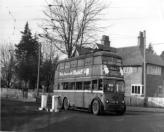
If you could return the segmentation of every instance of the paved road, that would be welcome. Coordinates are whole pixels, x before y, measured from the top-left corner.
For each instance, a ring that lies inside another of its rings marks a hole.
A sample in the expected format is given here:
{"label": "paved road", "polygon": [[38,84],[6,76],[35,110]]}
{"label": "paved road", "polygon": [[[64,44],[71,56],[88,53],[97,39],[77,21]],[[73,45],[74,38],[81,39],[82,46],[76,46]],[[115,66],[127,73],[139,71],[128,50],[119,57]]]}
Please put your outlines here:
{"label": "paved road", "polygon": [[117,132],[164,132],[164,113],[155,113],[135,112],[128,112],[123,116],[118,116],[113,114],[109,114],[100,116],[95,116],[91,114],[86,112],[72,111],[66,111],[68,112],[53,113],[50,115],[43,116],[36,119],[26,125],[24,125],[18,129],[21,130],[30,131],[32,130],[40,132],[40,131],[44,131],[67,132]]}
{"label": "paved road", "polygon": [[6,130],[25,131],[29,132],[33,131],[40,132],[45,131],[45,132],[49,131],[62,132],[164,132],[164,113],[148,112],[137,111],[129,112],[131,111],[126,112],[126,114],[122,116],[118,116],[113,114],[108,114],[99,116],[95,116],[90,113],[82,111],[74,111],[72,110],[68,111],[64,111],[57,113],[52,113],[44,111],[38,111],[38,107],[40,106],[35,103],[26,103],[18,101],[16,102],[17,101],[2,100],[1,105],[2,107],[1,112],[2,130]]}

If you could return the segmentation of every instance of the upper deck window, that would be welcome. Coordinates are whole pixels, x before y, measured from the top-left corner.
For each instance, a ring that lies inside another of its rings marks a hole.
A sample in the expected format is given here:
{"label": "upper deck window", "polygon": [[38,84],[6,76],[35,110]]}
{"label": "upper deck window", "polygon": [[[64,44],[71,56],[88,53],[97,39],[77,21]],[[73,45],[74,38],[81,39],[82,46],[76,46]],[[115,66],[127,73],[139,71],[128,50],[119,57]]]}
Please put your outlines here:
{"label": "upper deck window", "polygon": [[103,64],[109,64],[114,65],[112,64],[117,65],[121,66],[121,59],[116,58],[112,57],[103,57],[102,62],[103,60]]}
{"label": "upper deck window", "polygon": [[64,63],[60,63],[60,70],[64,69]]}
{"label": "upper deck window", "polygon": [[113,64],[113,57],[103,57],[102,61],[104,65],[105,64]]}
{"label": "upper deck window", "polygon": [[75,61],[71,61],[71,68],[75,68],[77,65],[77,60],[73,60]]}
{"label": "upper deck window", "polygon": [[121,59],[117,59],[117,65],[120,65],[121,67],[122,61]]}
{"label": "upper deck window", "polygon": [[96,56],[98,57],[94,57],[94,64],[102,64],[101,57],[102,56]]}
{"label": "upper deck window", "polygon": [[80,59],[79,61],[78,59],[78,66],[81,67],[79,66],[84,66],[84,59]]}
{"label": "upper deck window", "polygon": [[91,58],[86,58],[85,61],[85,65],[87,66],[92,64],[92,58],[90,57]]}
{"label": "upper deck window", "polygon": [[65,69],[70,68],[70,62],[66,62],[65,65]]}
{"label": "upper deck window", "polygon": [[60,68],[60,64],[57,65],[57,69],[59,72]]}

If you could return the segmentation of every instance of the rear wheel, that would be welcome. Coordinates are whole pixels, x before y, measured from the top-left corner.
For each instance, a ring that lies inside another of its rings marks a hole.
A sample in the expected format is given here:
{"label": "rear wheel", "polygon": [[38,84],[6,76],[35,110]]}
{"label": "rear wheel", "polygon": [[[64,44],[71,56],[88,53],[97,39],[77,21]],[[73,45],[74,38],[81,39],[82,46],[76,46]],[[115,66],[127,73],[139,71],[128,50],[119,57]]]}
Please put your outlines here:
{"label": "rear wheel", "polygon": [[99,115],[100,113],[101,106],[100,105],[99,101],[96,99],[95,99],[92,104],[92,111],[94,115]]}
{"label": "rear wheel", "polygon": [[64,98],[63,105],[64,110],[68,110],[69,108],[69,103],[67,98]]}

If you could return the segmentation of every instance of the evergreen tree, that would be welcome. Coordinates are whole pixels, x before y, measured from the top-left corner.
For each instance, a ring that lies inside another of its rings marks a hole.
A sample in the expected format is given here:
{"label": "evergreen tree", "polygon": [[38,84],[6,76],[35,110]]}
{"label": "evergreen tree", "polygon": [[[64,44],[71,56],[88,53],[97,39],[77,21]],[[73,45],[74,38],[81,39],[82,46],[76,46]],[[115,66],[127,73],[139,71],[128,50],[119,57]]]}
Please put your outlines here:
{"label": "evergreen tree", "polygon": [[162,51],[161,55],[160,55],[163,60],[164,60],[164,51]]}
{"label": "evergreen tree", "polygon": [[156,54],[153,48],[151,42],[146,50],[146,52],[152,54]]}
{"label": "evergreen tree", "polygon": [[47,59],[42,63],[41,67],[40,78],[41,84],[45,86],[46,88],[46,92],[52,92],[53,88],[52,88],[54,81],[54,76],[55,72],[58,59],[58,55],[57,57],[51,60]]}
{"label": "evergreen tree", "polygon": [[[25,28],[23,32],[22,33],[22,37],[18,45],[16,45],[16,50],[15,48],[17,62],[18,62],[16,69],[16,71],[20,80],[25,82],[25,84],[30,84],[30,86],[34,89],[37,78],[37,72],[38,58],[39,44],[36,37],[33,38],[32,35],[31,30],[29,28],[28,21],[25,26]],[[24,86],[27,88],[27,85]],[[28,82],[30,83],[27,83]]]}

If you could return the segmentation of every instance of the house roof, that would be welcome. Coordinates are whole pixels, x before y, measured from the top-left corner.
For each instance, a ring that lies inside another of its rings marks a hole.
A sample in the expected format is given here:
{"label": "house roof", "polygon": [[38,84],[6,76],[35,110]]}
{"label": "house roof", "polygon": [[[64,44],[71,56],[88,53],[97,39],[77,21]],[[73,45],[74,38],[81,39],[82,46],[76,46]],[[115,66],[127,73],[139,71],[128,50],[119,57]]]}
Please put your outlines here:
{"label": "house roof", "polygon": [[146,55],[146,59],[147,63],[151,64],[155,64],[160,66],[164,66],[164,61],[160,56],[153,54],[147,53]]}
{"label": "house roof", "polygon": [[[123,65],[125,66],[134,65],[132,66],[137,65],[142,65],[144,61],[144,58],[141,52],[141,50],[139,46],[132,46],[134,47],[130,47],[118,48],[117,51],[119,54],[123,59]],[[146,53],[146,63],[155,65],[164,66],[164,62],[160,56],[154,54]]]}
{"label": "house roof", "polygon": [[109,46],[111,47],[104,47],[104,45],[96,43],[96,48],[100,50],[104,50],[116,53],[116,51],[117,53],[116,48]]}
{"label": "house roof", "polygon": [[[142,65],[144,61],[144,58],[142,53],[141,52],[141,48],[139,46],[125,47],[121,48],[117,48],[117,49],[112,47],[106,48],[102,47],[104,46],[100,44],[97,44],[97,48],[95,49],[90,48],[86,47],[77,47],[78,54],[80,55],[84,55],[95,52],[97,50],[110,51],[116,53],[116,52],[122,57],[123,61],[123,65],[126,66],[135,66]],[[160,66],[164,66],[164,62],[160,56],[154,54],[146,53],[146,62],[147,64],[151,64]]]}
{"label": "house roof", "polygon": [[130,47],[118,48],[117,51],[122,58],[123,60],[123,65],[142,65],[143,61],[143,58],[140,51],[138,46],[132,46],[134,47]]}
{"label": "house roof", "polygon": [[89,47],[84,47],[80,46],[82,47],[78,46],[76,47],[76,51],[77,51],[79,55],[83,55],[88,54],[92,52],[93,52],[94,49],[93,49]]}

